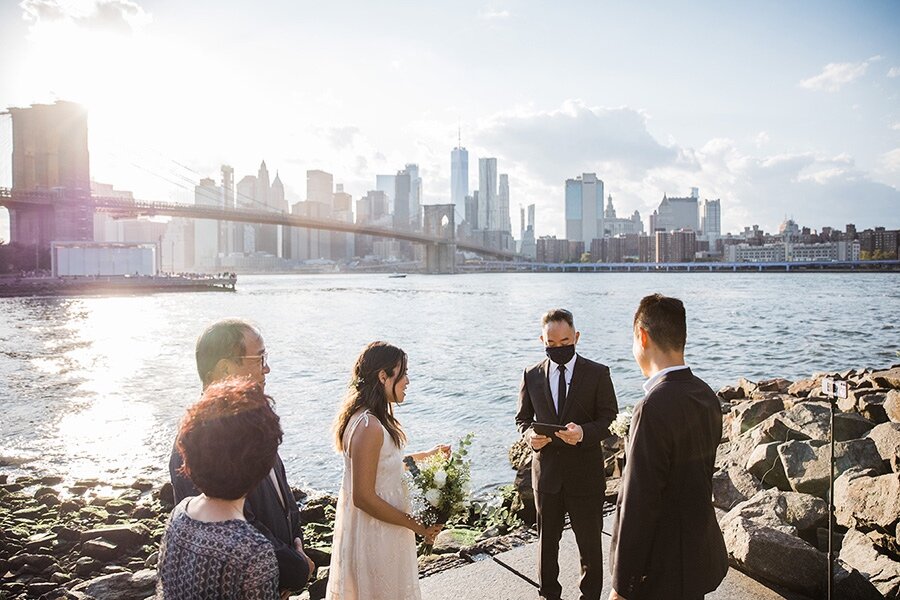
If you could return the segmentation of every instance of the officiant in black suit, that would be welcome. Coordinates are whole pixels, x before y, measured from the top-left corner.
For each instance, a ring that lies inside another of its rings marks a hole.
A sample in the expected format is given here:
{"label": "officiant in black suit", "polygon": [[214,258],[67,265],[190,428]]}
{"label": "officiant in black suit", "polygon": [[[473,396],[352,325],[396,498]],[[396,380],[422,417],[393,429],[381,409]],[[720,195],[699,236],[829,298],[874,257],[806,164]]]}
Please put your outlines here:
{"label": "officiant in black suit", "polygon": [[[608,367],[580,356],[575,352],[580,333],[575,330],[572,312],[554,308],[543,315],[541,336],[548,358],[525,370],[521,383],[516,424],[533,450],[532,481],[535,495],[540,541],[539,571],[540,597],[547,600],[560,600],[562,590],[559,580],[559,545],[567,512],[578,546],[581,565],[580,592],[582,600],[599,600],[602,587],[602,534],[605,485],[604,457],[600,442],[609,436],[608,428],[618,413],[617,402]],[[544,436],[534,430],[534,423],[548,423],[563,426],[562,430]]]}
{"label": "officiant in black suit", "polygon": [[645,599],[698,600],[718,587],[728,571],[727,551],[712,503],[712,479],[717,448],[722,434],[722,411],[717,395],[685,365],[686,313],[683,303],[678,299],[655,294],[642,298],[633,322],[633,354],[643,374],[648,378],[643,387],[646,395],[635,407],[631,425],[621,489],[618,496],[610,553],[613,588],[609,600],[636,600]]}

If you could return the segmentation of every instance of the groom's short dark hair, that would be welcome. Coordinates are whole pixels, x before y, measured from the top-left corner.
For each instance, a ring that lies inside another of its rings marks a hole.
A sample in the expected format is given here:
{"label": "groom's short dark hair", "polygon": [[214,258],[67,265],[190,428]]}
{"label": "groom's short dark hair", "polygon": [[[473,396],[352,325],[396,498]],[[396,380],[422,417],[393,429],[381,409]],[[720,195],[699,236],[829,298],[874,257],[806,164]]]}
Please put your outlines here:
{"label": "groom's short dark hair", "polygon": [[655,343],[663,350],[680,351],[685,348],[686,340],[686,312],[682,301],[676,298],[664,296],[657,293],[643,297],[634,317],[634,326],[644,329]]}
{"label": "groom's short dark hair", "polygon": [[574,315],[569,311],[562,308],[556,308],[547,311],[542,317],[542,322],[541,320],[542,327],[547,325],[550,322],[565,322],[574,329]]}

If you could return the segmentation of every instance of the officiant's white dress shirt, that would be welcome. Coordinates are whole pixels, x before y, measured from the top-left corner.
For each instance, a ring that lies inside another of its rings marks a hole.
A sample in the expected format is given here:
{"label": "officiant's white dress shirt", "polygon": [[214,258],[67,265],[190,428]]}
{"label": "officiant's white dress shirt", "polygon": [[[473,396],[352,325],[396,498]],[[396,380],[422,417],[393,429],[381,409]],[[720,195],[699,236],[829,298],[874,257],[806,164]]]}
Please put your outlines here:
{"label": "officiant's white dress shirt", "polygon": [[[559,415],[558,393],[559,385],[559,365],[551,360],[549,371],[549,381],[554,407]],[[578,355],[576,353],[570,361],[564,365],[565,367],[566,392],[568,397],[569,388],[571,384],[575,363]]]}

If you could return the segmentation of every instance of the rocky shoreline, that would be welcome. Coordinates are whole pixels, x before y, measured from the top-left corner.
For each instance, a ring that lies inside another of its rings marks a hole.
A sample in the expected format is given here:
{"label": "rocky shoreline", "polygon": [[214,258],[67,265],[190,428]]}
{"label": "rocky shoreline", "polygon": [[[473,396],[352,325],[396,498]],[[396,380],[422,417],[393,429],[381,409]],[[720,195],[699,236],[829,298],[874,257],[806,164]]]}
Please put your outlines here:
{"label": "rocky shoreline", "polygon": [[[754,382],[743,379],[718,391],[723,411],[723,436],[717,458],[712,490],[732,566],[774,586],[813,598],[824,597],[827,568],[827,523],[829,404],[821,391],[821,378],[832,374],[848,381],[849,398],[838,401],[835,420],[836,444],[836,598],[900,598],[900,364],[884,370],[865,369],[825,374],[794,382],[780,378]],[[98,600],[143,600],[153,595],[159,543],[173,502],[171,487],[143,480],[117,488],[92,479],[61,487],[62,478],[51,476],[10,478],[0,473],[0,600],[16,598]],[[483,559],[536,539],[530,450],[519,441],[510,448],[509,461],[516,474],[514,484],[500,489],[491,500],[473,502],[468,514],[446,526],[430,554],[420,556],[419,567],[423,577]],[[294,490],[301,512],[308,552],[319,568],[308,589],[292,598],[315,600],[323,597],[328,575],[336,499],[329,495],[310,495]],[[606,455],[607,509],[613,508],[625,459],[624,440],[614,436],[602,441]]]}
{"label": "rocky shoreline", "polygon": [[[171,485],[139,480],[128,486],[110,486],[98,480],[85,480],[61,487],[62,478],[54,476],[20,476],[14,479],[0,473],[0,600],[14,599],[143,600],[154,595],[158,549],[173,502]],[[420,576],[427,576],[502,552],[536,539],[535,534],[516,516],[515,495],[509,486],[489,501],[474,502],[468,514],[452,522],[436,541],[431,554],[419,556]],[[336,498],[326,494],[310,495],[294,489],[301,511],[308,554],[317,566],[316,577],[296,599],[315,600],[324,597],[333,532]]]}

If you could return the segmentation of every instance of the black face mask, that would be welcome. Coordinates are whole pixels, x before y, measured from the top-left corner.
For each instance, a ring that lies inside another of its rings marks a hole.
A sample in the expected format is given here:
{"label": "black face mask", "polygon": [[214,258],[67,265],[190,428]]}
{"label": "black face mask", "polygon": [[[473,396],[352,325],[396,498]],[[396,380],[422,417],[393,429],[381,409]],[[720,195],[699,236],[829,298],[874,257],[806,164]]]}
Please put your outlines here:
{"label": "black face mask", "polygon": [[566,364],[575,356],[575,344],[555,347],[545,346],[545,352],[550,360],[557,364]]}

